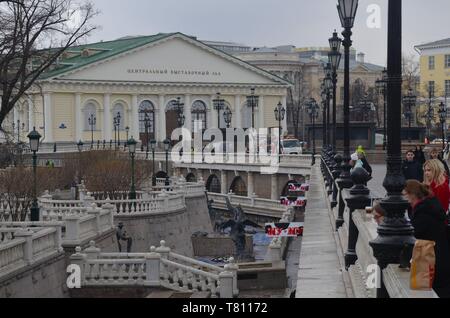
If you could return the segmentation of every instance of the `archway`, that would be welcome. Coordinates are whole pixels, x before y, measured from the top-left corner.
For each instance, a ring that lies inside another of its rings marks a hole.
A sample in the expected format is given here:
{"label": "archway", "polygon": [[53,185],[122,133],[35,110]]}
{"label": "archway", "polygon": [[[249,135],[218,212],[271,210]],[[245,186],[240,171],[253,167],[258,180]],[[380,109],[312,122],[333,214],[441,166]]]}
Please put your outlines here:
{"label": "archway", "polygon": [[139,110],[139,129],[140,139],[144,145],[147,145],[151,140],[155,138],[155,108],[152,102],[145,99],[140,105]]}
{"label": "archway", "polygon": [[248,197],[248,191],[247,187],[245,183],[241,177],[236,177],[233,181],[231,186],[230,189],[233,193],[234,194],[238,196]]}
{"label": "archway", "polygon": [[158,171],[160,172],[156,173],[156,178],[159,179],[165,179],[167,177],[167,173],[163,171]]}
{"label": "archway", "polygon": [[197,182],[197,177],[194,175],[196,174],[190,173],[186,176],[186,182],[192,183]]}
{"label": "archway", "polygon": [[211,175],[208,179],[206,184],[206,188],[208,192],[213,193],[221,193],[221,184],[219,178],[215,175]]}

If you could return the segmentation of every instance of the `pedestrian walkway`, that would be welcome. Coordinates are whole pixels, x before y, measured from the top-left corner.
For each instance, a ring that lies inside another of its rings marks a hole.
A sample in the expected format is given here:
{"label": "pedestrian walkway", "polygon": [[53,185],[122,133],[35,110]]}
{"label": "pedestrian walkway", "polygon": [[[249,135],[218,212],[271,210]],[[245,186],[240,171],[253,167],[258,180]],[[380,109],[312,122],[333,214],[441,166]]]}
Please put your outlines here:
{"label": "pedestrian walkway", "polygon": [[310,182],[310,190],[308,194],[308,205],[305,217],[305,225],[303,241],[300,256],[300,260],[297,287],[296,298],[348,298],[348,290],[344,281],[342,255],[338,254],[341,249],[337,245],[335,230],[330,217],[331,213],[327,205],[328,201],[318,163],[313,169]]}

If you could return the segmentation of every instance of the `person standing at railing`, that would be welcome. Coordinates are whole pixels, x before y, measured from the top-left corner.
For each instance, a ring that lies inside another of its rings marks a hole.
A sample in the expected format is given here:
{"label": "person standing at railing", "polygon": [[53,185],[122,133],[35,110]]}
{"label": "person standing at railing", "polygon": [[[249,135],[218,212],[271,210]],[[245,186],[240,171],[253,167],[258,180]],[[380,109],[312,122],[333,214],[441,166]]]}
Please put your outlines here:
{"label": "person standing at railing", "polygon": [[444,167],[440,161],[436,159],[434,159],[426,162],[424,166],[424,184],[430,187],[433,193],[439,201],[444,211],[447,212],[449,208],[450,193],[448,176],[446,175]]}
{"label": "person standing at railing", "polygon": [[407,152],[406,156],[406,160],[403,162],[402,167],[402,171],[404,176],[406,180],[416,180],[420,182],[423,182],[423,170],[422,166],[416,159],[414,152],[411,150]]}
{"label": "person standing at railing", "polygon": [[446,231],[444,223],[445,219],[445,214],[437,197],[433,195],[429,186],[421,183],[415,180],[408,180],[405,189],[403,193],[412,207],[412,216],[411,221],[414,228],[414,232],[416,239],[421,240],[431,241],[435,242],[435,254],[436,258],[435,275],[433,286],[434,291],[442,298],[450,298],[450,252],[448,244]]}

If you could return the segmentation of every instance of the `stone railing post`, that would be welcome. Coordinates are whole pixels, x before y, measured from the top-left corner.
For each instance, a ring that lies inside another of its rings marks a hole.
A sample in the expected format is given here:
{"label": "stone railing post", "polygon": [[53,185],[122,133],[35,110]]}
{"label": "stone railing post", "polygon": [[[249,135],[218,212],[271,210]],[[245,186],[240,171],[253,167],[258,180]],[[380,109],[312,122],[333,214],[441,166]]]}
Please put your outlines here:
{"label": "stone railing post", "polygon": [[95,245],[95,241],[90,241],[89,246],[89,248],[88,248],[84,251],[86,255],[86,258],[89,259],[93,260],[98,259],[101,252],[101,249],[97,248]]}
{"label": "stone railing post", "polygon": [[56,226],[56,244],[59,252],[61,252],[63,251],[62,242],[62,226]]}
{"label": "stone railing post", "polygon": [[251,206],[254,207],[255,207],[255,202],[258,197],[255,193],[252,193],[250,197],[251,201]]}
{"label": "stone railing post", "polygon": [[342,163],[343,159],[341,155],[336,155],[334,158],[336,164],[334,166],[332,171],[333,181],[333,190],[331,204],[331,208],[334,209],[338,204],[337,200],[339,189],[337,184],[336,181],[339,177],[342,171],[341,168]]}
{"label": "stone railing post", "polygon": [[100,210],[94,202],[89,209],[88,207],[87,213],[88,215],[92,215],[95,216],[95,230],[97,234],[101,233],[100,216]]}
{"label": "stone railing post", "polygon": [[39,200],[40,202],[40,220],[38,221],[44,221],[43,216],[44,218],[44,214],[48,217],[52,210],[52,197],[49,192],[50,191],[46,190]]}
{"label": "stone railing post", "polygon": [[160,247],[156,248],[156,253],[160,254],[162,259],[169,259],[169,255],[171,251],[172,250],[168,247],[166,247],[166,243],[165,241],[161,241],[160,243]]}
{"label": "stone railing post", "polygon": [[152,287],[161,285],[160,284],[160,276],[161,260],[162,256],[160,254],[156,253],[154,247],[152,249],[153,251],[145,256],[146,266],[146,278],[144,284],[144,286],[152,286]]}
{"label": "stone railing post", "polygon": [[353,220],[353,212],[356,210],[362,210],[371,204],[370,190],[365,185],[369,178],[369,176],[366,170],[362,168],[355,168],[351,175],[354,185],[350,190],[345,189],[346,198],[345,200],[349,209],[349,227],[348,248],[345,257],[345,264],[347,270],[356,263],[357,258],[356,249],[359,233],[359,231]]}
{"label": "stone railing post", "polygon": [[163,199],[163,211],[167,211],[168,210],[169,202],[169,196],[166,191],[167,190],[163,189],[161,194],[158,195],[159,198]]}
{"label": "stone railing post", "polygon": [[104,211],[108,211],[109,219],[109,226],[110,228],[114,228],[114,211],[115,207],[110,203],[107,203],[103,205],[102,208]]}
{"label": "stone railing post", "polygon": [[33,261],[33,232],[29,230],[21,230],[15,233],[15,238],[20,239],[18,238],[22,238],[25,239],[24,250],[23,252],[24,256],[24,261],[29,265],[31,265]]}
{"label": "stone railing post", "polygon": [[70,265],[75,265],[79,267],[81,271],[81,276],[80,278],[81,284],[82,286],[85,278],[85,274],[84,269],[86,261],[86,254],[82,254],[81,251],[83,250],[79,246],[75,248],[75,252],[77,252],[71,256],[70,257]]}
{"label": "stone railing post", "polygon": [[78,241],[80,238],[80,217],[76,215],[68,215],[63,218],[63,220],[66,225],[66,229],[65,240],[70,241]]}
{"label": "stone railing post", "polygon": [[85,198],[87,194],[86,186],[85,185],[84,180],[82,180],[80,185],[78,185],[79,199],[80,201],[84,201]]}
{"label": "stone railing post", "polygon": [[237,276],[239,268],[239,267],[236,263],[234,258],[233,257],[229,259],[229,262],[224,268],[226,272],[229,272],[233,274],[233,296],[236,297],[239,295],[238,285]]}
{"label": "stone railing post", "polygon": [[95,204],[95,200],[91,193],[87,193],[85,197],[84,196],[83,205],[84,207],[88,208],[92,206],[92,204]]}
{"label": "stone railing post", "polygon": [[268,248],[267,257],[266,256],[267,261],[271,261],[274,264],[278,263],[282,261],[281,251],[282,245],[281,247],[281,242],[277,239],[273,239]]}
{"label": "stone railing post", "polygon": [[233,298],[233,274],[229,272],[222,272],[219,274],[220,290],[220,298],[226,299],[230,299]]}

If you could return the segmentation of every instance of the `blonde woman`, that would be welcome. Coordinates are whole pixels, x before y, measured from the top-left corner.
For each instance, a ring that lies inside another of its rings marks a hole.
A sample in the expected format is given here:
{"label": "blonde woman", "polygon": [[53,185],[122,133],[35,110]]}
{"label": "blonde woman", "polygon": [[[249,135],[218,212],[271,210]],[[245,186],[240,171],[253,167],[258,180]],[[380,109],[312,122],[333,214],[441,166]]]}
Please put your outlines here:
{"label": "blonde woman", "polygon": [[430,187],[433,193],[437,198],[441,204],[443,209],[447,212],[449,207],[450,193],[448,177],[447,177],[444,166],[439,159],[428,160],[424,165],[424,184]]}

